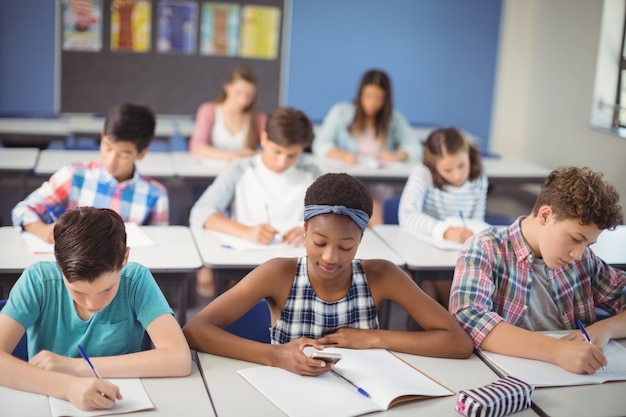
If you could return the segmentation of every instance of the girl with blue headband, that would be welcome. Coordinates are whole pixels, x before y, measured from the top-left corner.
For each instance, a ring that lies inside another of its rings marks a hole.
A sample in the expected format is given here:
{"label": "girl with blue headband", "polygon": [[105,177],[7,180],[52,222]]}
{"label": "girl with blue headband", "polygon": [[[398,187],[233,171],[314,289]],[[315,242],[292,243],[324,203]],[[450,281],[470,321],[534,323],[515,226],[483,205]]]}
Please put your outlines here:
{"label": "girl with blue headband", "polygon": [[[306,256],[299,258],[275,258],[257,267],[232,288],[217,298],[186,324],[184,332],[192,349],[278,367],[303,375],[319,375],[331,369],[331,365],[308,357],[302,350],[309,345],[318,350],[325,345],[355,349],[380,348],[421,355],[439,357],[467,358],[473,350],[469,338],[443,307],[423,292],[407,274],[394,264],[382,259],[360,260],[355,255],[372,212],[372,199],[366,185],[346,174],[327,174],[318,178],[307,190],[305,197],[304,220]],[[223,329],[243,315],[261,299],[267,300],[271,316],[271,345],[244,339],[227,332]],[[384,301],[397,303],[419,324],[423,331],[398,331],[380,329],[377,312]]]}

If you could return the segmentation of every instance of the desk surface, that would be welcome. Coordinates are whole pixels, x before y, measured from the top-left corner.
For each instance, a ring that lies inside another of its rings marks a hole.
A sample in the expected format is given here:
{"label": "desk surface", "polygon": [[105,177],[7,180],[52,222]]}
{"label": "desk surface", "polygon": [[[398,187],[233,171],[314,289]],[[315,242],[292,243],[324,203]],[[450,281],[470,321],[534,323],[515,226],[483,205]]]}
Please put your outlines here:
{"label": "desk surface", "polygon": [[[188,137],[193,134],[195,123],[192,117],[186,116],[173,116],[157,115],[155,133],[155,137],[164,137],[181,136]],[[79,134],[100,135],[104,129],[105,118],[96,116],[86,115],[77,115],[70,115],[65,117],[68,134]]]}
{"label": "desk surface", "polygon": [[[155,273],[188,272],[196,270],[202,266],[202,261],[199,255],[189,229],[183,226],[141,226],[141,230],[156,243],[156,246],[141,248],[131,248],[129,260],[141,263]],[[28,266],[39,261],[54,261],[53,253],[41,254],[35,254],[31,253],[19,230],[11,226],[0,227],[0,273],[20,273]]]}
{"label": "desk surface", "polygon": [[[260,365],[244,361],[203,353],[198,353],[200,364],[210,397],[219,416],[234,417],[253,415],[262,417],[273,416],[284,416],[284,413],[240,376],[236,374],[238,370]],[[470,359],[464,360],[430,358],[399,353],[399,357],[424,372],[457,393],[461,389],[475,388],[495,381],[498,377],[474,354]],[[403,416],[460,416],[455,410],[457,395],[447,397],[428,399],[404,403],[391,408],[384,415]],[[514,416],[537,416],[532,410],[528,409]],[[370,415],[383,415],[381,412]]]}
{"label": "desk surface", "polygon": [[[153,404],[156,409],[123,414],[127,416],[167,417],[180,415],[198,417],[211,417],[216,415],[204,384],[198,365],[192,361],[192,371],[189,376],[178,378],[142,378],[143,385]],[[30,410],[24,410],[24,414],[31,410],[37,414],[28,413],[28,417],[50,417],[49,403],[46,397],[34,394],[24,393],[25,397],[17,397],[26,400],[39,401],[39,407],[31,407]],[[19,407],[18,404],[9,404],[9,408]],[[38,413],[34,409],[38,408]]]}
{"label": "desk surface", "polygon": [[62,118],[0,118],[0,135],[5,134],[15,136],[39,136],[65,138],[68,134],[68,124],[66,119]]}
{"label": "desk surface", "polygon": [[601,233],[596,243],[589,247],[602,259],[609,264],[618,267],[622,268],[626,267],[626,252],[624,248],[626,245],[626,226],[620,225],[614,231],[606,230]]}
{"label": "desk surface", "polygon": [[[54,150],[45,149],[40,152],[38,162],[35,168],[35,174],[42,176],[49,176],[65,165],[74,162],[87,162],[100,159],[99,151],[80,151]],[[166,152],[150,152],[141,160],[136,163],[140,173],[151,177],[171,177],[175,175],[173,162],[170,153]]]}
{"label": "desk surface", "polygon": [[[512,158],[497,158],[485,157],[482,159],[484,168],[490,182],[537,183],[542,183],[551,170],[538,164],[524,160]],[[349,165],[329,158],[317,157],[312,158],[318,165],[323,172],[345,172],[359,178],[366,179],[385,179],[406,180],[416,163],[400,162],[396,162],[389,164],[382,164],[375,166],[364,164]]]}
{"label": "desk surface", "polygon": [[401,257],[409,270],[420,271],[446,271],[454,269],[459,252],[458,250],[442,250],[425,242],[403,230],[397,225],[375,225],[373,230],[387,245]]}
{"label": "desk surface", "polygon": [[[204,229],[192,228],[191,231],[205,266],[221,269],[252,269],[270,259],[278,257],[297,257],[305,255],[305,247],[281,248],[253,251],[239,251],[222,247],[222,241],[212,232]],[[374,233],[367,228],[361,243],[357,251],[356,257],[363,259],[386,259],[401,267],[405,261],[390,248]]]}
{"label": "desk surface", "polygon": [[35,168],[39,153],[39,148],[0,148],[0,172],[26,172]]}
{"label": "desk surface", "polygon": [[214,179],[228,164],[224,161],[217,159],[205,158],[193,155],[187,152],[172,152],[171,155],[173,162],[176,175],[183,178],[200,179]]}

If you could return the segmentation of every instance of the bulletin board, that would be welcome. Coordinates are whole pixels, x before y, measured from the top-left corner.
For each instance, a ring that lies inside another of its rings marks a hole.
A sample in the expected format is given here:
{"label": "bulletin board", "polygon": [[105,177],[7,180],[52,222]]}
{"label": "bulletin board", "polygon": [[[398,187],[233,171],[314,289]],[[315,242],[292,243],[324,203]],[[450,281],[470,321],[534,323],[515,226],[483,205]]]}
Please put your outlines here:
{"label": "bulletin board", "polygon": [[285,19],[285,0],[254,0],[254,4],[224,0],[217,2],[189,0],[64,0],[57,11],[59,52],[58,79],[59,108],[61,113],[87,113],[104,114],[114,105],[124,102],[146,103],[159,115],[194,115],[200,103],[216,99],[230,71],[236,66],[247,66],[255,72],[258,80],[257,109],[268,112],[279,104],[280,95]]}

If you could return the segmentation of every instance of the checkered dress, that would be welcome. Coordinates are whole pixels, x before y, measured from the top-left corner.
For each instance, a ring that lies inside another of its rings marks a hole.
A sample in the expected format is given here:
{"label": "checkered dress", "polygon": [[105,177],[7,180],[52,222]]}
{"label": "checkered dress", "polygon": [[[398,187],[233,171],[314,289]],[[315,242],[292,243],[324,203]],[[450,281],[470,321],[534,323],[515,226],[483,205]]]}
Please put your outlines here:
{"label": "checkered dress", "polygon": [[347,327],[363,329],[378,329],[379,325],[376,308],[360,260],[354,259],[352,263],[352,284],[346,296],[340,300],[333,302],[327,302],[319,298],[315,293],[310,284],[307,268],[307,256],[299,258],[295,279],[287,301],[274,327],[270,329],[272,344],[279,344],[286,343],[302,337],[311,338],[319,338],[340,328]]}

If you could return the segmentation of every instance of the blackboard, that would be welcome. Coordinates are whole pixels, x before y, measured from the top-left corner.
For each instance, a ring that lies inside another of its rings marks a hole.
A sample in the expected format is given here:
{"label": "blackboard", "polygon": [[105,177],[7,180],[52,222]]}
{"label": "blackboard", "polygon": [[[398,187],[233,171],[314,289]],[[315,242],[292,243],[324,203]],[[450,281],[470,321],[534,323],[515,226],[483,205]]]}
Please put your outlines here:
{"label": "blackboard", "polygon": [[[111,22],[111,0],[102,0],[102,48],[96,52],[82,52],[62,50],[63,39],[62,8],[57,12],[59,33],[59,82],[58,89],[60,96],[58,101],[61,113],[105,113],[114,105],[127,101],[148,104],[157,114],[172,115],[194,115],[201,102],[214,100],[221,91],[222,86],[233,67],[246,66],[254,70],[258,78],[257,109],[268,112],[279,104],[283,39],[285,35],[285,0],[256,0],[252,3],[244,3],[222,0],[218,3],[233,3],[241,6],[250,5],[273,6],[280,9],[280,27],[276,59],[243,58],[239,56],[202,55],[197,51],[193,54],[159,53],[156,48],[158,25],[158,10],[159,0],[152,0],[151,27],[151,49],[145,53],[135,53],[115,52],[110,50]],[[212,2],[196,1],[199,6]],[[199,40],[200,23],[196,27]]]}

